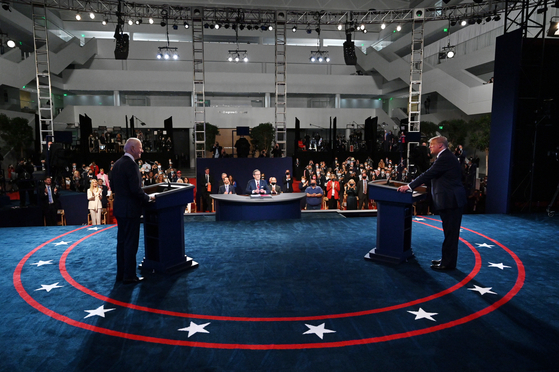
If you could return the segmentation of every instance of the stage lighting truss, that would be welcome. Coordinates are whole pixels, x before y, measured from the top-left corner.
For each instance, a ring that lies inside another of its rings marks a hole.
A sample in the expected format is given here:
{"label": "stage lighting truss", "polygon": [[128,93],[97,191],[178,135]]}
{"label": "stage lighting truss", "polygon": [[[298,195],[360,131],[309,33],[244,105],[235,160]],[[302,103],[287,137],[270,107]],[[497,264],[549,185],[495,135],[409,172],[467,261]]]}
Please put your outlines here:
{"label": "stage lighting truss", "polygon": [[329,53],[330,52],[326,51],[316,50],[318,51],[311,51],[310,60],[310,61],[314,63],[315,62],[323,63],[324,62],[329,63],[330,61]]}
{"label": "stage lighting truss", "polygon": [[229,50],[228,53],[228,61],[237,63],[242,61],[243,62],[247,63],[249,61],[248,54],[246,50],[241,50],[238,49],[234,50]]}
{"label": "stage lighting truss", "polygon": [[170,59],[177,60],[179,59],[178,51],[178,47],[163,46],[165,47],[158,47],[159,51],[157,55],[157,59],[170,60]]}

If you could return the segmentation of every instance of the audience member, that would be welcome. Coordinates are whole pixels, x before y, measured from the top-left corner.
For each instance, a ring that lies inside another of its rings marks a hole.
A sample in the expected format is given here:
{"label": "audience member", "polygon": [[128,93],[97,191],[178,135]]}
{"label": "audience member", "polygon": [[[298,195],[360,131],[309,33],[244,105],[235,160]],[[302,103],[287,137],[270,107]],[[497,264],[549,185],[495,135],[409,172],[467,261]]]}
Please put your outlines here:
{"label": "audience member", "polygon": [[312,180],[310,186],[305,189],[306,197],[307,210],[320,210],[321,208],[322,199],[323,195],[323,191],[321,187],[317,186],[316,180]]}
{"label": "audience member", "polygon": [[92,223],[92,225],[100,225],[101,223],[102,204],[101,199],[102,195],[102,190],[98,188],[98,183],[96,179],[92,179],[90,183],[90,188],[87,190],[88,208],[89,209]]}

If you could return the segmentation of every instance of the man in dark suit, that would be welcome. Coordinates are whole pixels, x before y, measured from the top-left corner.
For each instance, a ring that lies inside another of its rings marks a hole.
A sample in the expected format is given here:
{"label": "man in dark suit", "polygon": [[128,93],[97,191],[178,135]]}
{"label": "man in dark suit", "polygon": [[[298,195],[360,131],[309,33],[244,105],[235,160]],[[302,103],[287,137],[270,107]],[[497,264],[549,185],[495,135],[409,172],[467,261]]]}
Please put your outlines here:
{"label": "man in dark suit", "polygon": [[145,203],[154,198],[147,195],[142,189],[142,181],[139,169],[135,161],[140,158],[143,151],[141,142],[136,138],[129,138],[124,147],[125,154],[114,164],[111,181],[112,190],[115,194],[113,215],[116,217],[118,223],[117,244],[117,281],[122,280],[125,284],[130,283],[137,283],[144,279],[136,276],[136,255],[138,250],[140,227],[140,218],[142,213],[142,209]]}
{"label": "man in dark suit", "polygon": [[44,218],[47,226],[57,226],[57,211],[59,207],[59,198],[58,187],[52,184],[52,179],[49,177],[47,177],[44,182],[44,187],[43,192],[39,194],[41,199],[41,204]]}
{"label": "man in dark suit", "polygon": [[247,186],[245,192],[247,194],[270,194],[270,190],[266,181],[261,179],[261,172],[256,168],[253,172],[253,180],[248,181]]}
{"label": "man in dark suit", "polygon": [[466,203],[466,195],[465,190],[461,182],[461,169],[459,161],[456,158],[448,149],[448,141],[446,137],[438,136],[431,139],[429,147],[432,155],[436,156],[436,160],[430,168],[407,185],[399,187],[397,191],[404,192],[413,189],[423,184],[427,184],[431,183],[431,192],[435,209],[438,211],[442,221],[444,236],[445,237],[442,246],[442,258],[439,260],[433,260],[430,268],[440,271],[451,270],[455,269],[457,261],[458,247],[461,220],[463,209]]}
{"label": "man in dark suit", "polygon": [[218,192],[218,194],[236,194],[234,185],[231,185],[228,177],[224,177],[223,180],[223,185],[220,186]]}
{"label": "man in dark suit", "polygon": [[291,175],[289,170],[286,170],[284,180],[283,178],[284,192],[287,193],[292,193],[293,191],[293,178],[291,178]]}
{"label": "man in dark suit", "polygon": [[361,178],[362,178],[358,183],[357,192],[358,190],[358,208],[359,210],[364,209],[368,209],[368,186],[367,175],[364,171]]}

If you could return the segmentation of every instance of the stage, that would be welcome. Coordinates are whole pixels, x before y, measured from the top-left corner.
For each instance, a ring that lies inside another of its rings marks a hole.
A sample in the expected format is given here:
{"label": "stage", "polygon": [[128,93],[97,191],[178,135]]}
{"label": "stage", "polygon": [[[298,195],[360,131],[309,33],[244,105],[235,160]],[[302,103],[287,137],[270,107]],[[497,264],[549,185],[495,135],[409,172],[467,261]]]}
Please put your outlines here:
{"label": "stage", "polygon": [[[557,369],[559,340],[559,275],[556,268],[558,219],[540,215],[464,215],[457,270],[445,273],[430,270],[431,259],[439,259],[442,239],[441,223],[437,216],[414,216],[412,246],[416,258],[396,266],[363,260],[363,256],[376,244],[376,217],[345,218],[340,213],[303,213],[301,220],[216,222],[214,215],[186,215],[184,225],[187,250],[200,263],[197,268],[172,275],[146,273],[146,280],[138,285],[115,284],[116,225],[3,228],[1,238],[5,274],[0,283],[3,294],[1,301],[2,369],[13,371],[339,371],[549,371]],[[137,260],[143,259],[143,228]]]}

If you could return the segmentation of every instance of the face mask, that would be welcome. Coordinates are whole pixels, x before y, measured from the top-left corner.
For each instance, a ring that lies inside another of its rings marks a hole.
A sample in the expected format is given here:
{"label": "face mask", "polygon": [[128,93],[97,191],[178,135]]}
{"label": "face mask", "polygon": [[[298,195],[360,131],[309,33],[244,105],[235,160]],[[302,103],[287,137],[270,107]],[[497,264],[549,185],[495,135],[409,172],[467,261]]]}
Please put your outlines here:
{"label": "face mask", "polygon": [[310,186],[316,186],[316,183],[314,182],[310,184],[312,185]]}
{"label": "face mask", "polygon": [[270,184],[273,186],[275,186],[277,184],[274,182]]}

